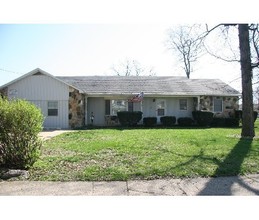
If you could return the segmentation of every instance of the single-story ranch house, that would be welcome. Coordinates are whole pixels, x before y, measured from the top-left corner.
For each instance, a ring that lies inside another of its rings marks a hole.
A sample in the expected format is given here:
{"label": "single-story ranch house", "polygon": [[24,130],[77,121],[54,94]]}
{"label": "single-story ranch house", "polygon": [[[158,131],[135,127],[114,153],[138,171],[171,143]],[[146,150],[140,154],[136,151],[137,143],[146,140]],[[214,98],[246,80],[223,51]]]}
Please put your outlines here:
{"label": "single-story ranch house", "polygon": [[[78,128],[92,123],[98,126],[112,125],[119,122],[115,120],[118,111],[143,111],[143,117],[157,117],[158,121],[161,116],[192,117],[192,111],[205,109],[220,114],[225,117],[238,108],[239,92],[220,80],[214,79],[190,79],[183,77],[163,76],[165,77],[133,76],[77,76],[66,77],[54,76],[38,68],[0,87],[0,92],[2,96],[6,96],[10,99],[15,98],[25,99],[40,107],[45,117],[44,128]],[[135,102],[131,100],[132,98],[140,93],[144,95],[143,101]],[[92,121],[91,114],[95,115]]]}

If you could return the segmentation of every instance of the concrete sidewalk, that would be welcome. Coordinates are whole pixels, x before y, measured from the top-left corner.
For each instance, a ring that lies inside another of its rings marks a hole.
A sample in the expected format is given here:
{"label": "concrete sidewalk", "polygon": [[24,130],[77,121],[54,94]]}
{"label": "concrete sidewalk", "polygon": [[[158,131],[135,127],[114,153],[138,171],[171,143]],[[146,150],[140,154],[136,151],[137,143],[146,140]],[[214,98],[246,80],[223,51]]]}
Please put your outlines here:
{"label": "concrete sidewalk", "polygon": [[17,196],[21,195],[26,196],[34,195],[39,196],[47,195],[50,196],[74,196],[78,195],[83,196],[184,196],[207,195],[226,195],[249,196],[259,195],[259,174],[252,175],[229,177],[207,178],[177,179],[141,180],[102,182],[52,182],[30,181],[0,181],[0,195],[6,196],[8,195]]}

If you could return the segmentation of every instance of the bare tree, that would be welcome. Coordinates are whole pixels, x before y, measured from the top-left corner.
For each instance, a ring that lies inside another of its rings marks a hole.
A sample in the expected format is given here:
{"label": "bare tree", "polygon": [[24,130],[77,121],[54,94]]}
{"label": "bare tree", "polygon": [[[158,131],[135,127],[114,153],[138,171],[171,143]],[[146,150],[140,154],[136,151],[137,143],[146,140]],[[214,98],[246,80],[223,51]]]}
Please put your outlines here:
{"label": "bare tree", "polygon": [[155,76],[156,74],[153,67],[147,69],[141,66],[141,64],[136,60],[132,60],[126,59],[125,62],[121,62],[121,63],[111,68],[114,73],[119,76],[138,76],[142,75]]}
{"label": "bare tree", "polygon": [[242,108],[243,112],[242,117],[242,128],[241,135],[243,138],[246,137],[252,138],[255,136],[254,125],[253,102],[253,91],[252,84],[253,72],[254,68],[259,67],[259,49],[258,45],[259,39],[259,28],[258,24],[250,24],[252,25],[246,24],[220,24],[209,30],[205,31],[204,38],[213,30],[214,30],[220,26],[223,26],[228,28],[231,26],[238,26],[239,51],[240,55],[240,60],[239,60],[241,67],[242,91]]}
{"label": "bare tree", "polygon": [[[233,62],[240,62],[240,54],[238,42],[238,30],[237,25],[225,24],[226,25],[221,25],[214,29],[213,34],[209,34],[205,31],[205,35],[208,34],[204,40],[204,48],[207,53],[212,56],[216,58],[230,63]],[[212,42],[217,42],[215,43],[210,43]]]}
{"label": "bare tree", "polygon": [[126,63],[121,63],[115,67],[114,65],[112,68],[111,68],[114,73],[119,76],[130,76],[132,73],[133,66],[131,62],[128,59],[124,62]]}
{"label": "bare tree", "polygon": [[238,27],[239,36],[240,58],[241,67],[242,85],[242,112],[243,110],[242,119],[242,129],[241,136],[244,137],[252,137],[252,139],[255,135],[254,126],[253,104],[253,99],[252,78],[252,65],[250,47],[249,28],[248,24],[239,24]]}
{"label": "bare tree", "polygon": [[[184,69],[188,78],[189,78],[192,71],[192,66],[202,54],[204,44],[204,41],[209,34],[214,30],[222,27],[221,35],[226,39],[224,48],[230,48],[230,53],[228,53],[226,57],[210,52],[207,47],[207,52],[214,55],[213,56],[229,62],[240,62],[241,68],[242,90],[242,104],[243,108],[242,121],[242,129],[241,136],[253,138],[255,136],[254,127],[253,102],[253,90],[252,86],[253,70],[259,66],[259,24],[220,24],[210,29],[206,25],[206,31],[200,31],[200,25],[186,26],[180,26],[170,31],[169,48],[174,50],[179,57],[179,60],[184,63]],[[232,48],[228,34],[229,28],[237,25],[238,29],[238,33],[239,51],[236,45],[236,50]],[[222,46],[220,52],[224,51]],[[240,57],[238,59],[238,52]]]}
{"label": "bare tree", "polygon": [[258,68],[259,66],[259,24],[251,24],[249,27],[250,33],[251,31],[250,41],[252,45],[251,48],[252,53],[251,57],[252,65],[251,63],[252,68]]}
{"label": "bare tree", "polygon": [[191,78],[190,77],[191,72],[193,72],[193,66],[194,64],[202,54],[203,50],[203,39],[200,27],[201,27],[201,25],[195,24],[196,25],[188,26],[189,25],[182,26],[178,26],[169,30],[169,39],[167,44],[168,48],[172,50],[179,60],[179,61],[183,63],[182,69],[183,68],[186,74],[187,78]]}
{"label": "bare tree", "polygon": [[257,107],[258,108],[254,109],[258,111],[259,109],[259,87],[257,84],[256,90],[255,88],[254,95],[255,103],[257,103]]}

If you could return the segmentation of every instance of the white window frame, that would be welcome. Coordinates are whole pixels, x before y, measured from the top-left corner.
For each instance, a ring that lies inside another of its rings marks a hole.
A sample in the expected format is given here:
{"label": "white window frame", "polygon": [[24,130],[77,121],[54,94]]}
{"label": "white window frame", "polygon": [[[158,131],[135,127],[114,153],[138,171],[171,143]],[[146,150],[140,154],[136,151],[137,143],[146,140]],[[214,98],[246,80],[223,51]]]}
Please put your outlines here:
{"label": "white window frame", "polygon": [[[164,99],[157,99],[156,102],[156,113],[157,117],[161,117],[166,116],[167,112],[166,100]],[[164,114],[162,115],[158,115],[159,111],[159,109],[164,109]],[[158,107],[159,102],[164,102],[164,107],[158,108],[159,106]]]}
{"label": "white window frame", "polygon": [[[110,115],[117,115],[117,112],[122,111],[127,111],[128,108],[127,101],[123,99],[114,99],[110,100]],[[113,105],[114,102],[119,102],[117,101],[125,102],[125,106],[124,110],[123,108],[118,110],[114,110]]]}
{"label": "white window frame", "polygon": [[[185,98],[181,98],[183,99],[179,99],[179,107],[180,111],[187,111],[188,109],[188,100]],[[181,101],[185,101],[187,103],[183,103],[186,104],[185,108],[181,108],[182,106],[181,105]]]}
{"label": "white window frame", "polygon": [[[58,101],[47,101],[47,113],[48,117],[57,117],[59,114],[59,109],[58,111],[59,107],[58,109],[59,104]],[[49,110],[57,110],[56,113],[57,114],[49,114]],[[50,106],[50,104],[53,104],[57,106],[52,107],[54,106]]]}
{"label": "white window frame", "polygon": [[[213,112],[218,112],[219,113],[223,112],[223,98],[215,98],[217,97],[213,98]],[[216,105],[215,106],[215,101],[220,101],[221,103],[221,110],[217,110],[215,109]]]}

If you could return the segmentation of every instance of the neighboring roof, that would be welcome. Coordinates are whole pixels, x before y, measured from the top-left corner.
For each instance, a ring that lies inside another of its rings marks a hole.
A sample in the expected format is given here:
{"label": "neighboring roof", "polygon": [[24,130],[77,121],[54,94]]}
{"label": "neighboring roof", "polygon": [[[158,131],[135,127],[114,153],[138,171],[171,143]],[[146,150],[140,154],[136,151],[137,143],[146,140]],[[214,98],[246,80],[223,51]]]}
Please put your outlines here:
{"label": "neighboring roof", "polygon": [[143,91],[145,95],[164,95],[168,96],[181,95],[202,95],[225,96],[239,96],[241,93],[234,89],[227,84],[220,80],[216,79],[190,79],[183,77],[177,77],[165,76],[161,77],[137,76],[80,76],[76,77],[56,77],[56,78],[69,84],[74,87],[78,88],[85,93],[91,95],[100,95],[104,94],[108,95],[123,94],[136,94]]}

